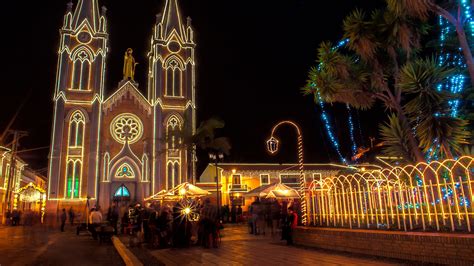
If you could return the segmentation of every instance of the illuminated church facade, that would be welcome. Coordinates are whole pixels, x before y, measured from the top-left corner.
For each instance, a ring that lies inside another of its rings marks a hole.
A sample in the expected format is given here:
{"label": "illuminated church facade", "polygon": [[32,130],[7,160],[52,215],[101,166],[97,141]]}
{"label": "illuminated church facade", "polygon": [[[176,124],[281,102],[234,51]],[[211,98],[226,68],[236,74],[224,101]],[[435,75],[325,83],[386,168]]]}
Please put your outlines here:
{"label": "illuminated church facade", "polygon": [[104,209],[110,206],[114,201],[124,199],[131,202],[140,201],[164,189],[168,189],[186,181],[192,181],[195,175],[195,155],[193,145],[187,145],[182,138],[194,134],[196,123],[195,85],[195,45],[190,18],[184,21],[181,15],[177,0],[166,0],[163,11],[157,17],[150,43],[147,92],[144,96],[138,89],[138,84],[131,78],[125,75],[116,88],[105,88],[106,73],[109,42],[106,7],[99,8],[98,0],[79,0],[75,6],[69,2],[60,33],[60,41],[58,54],[57,77],[54,90],[54,107],[52,135],[48,174],[48,209],[51,213],[70,206],[82,207],[89,197],[90,206],[98,204]]}

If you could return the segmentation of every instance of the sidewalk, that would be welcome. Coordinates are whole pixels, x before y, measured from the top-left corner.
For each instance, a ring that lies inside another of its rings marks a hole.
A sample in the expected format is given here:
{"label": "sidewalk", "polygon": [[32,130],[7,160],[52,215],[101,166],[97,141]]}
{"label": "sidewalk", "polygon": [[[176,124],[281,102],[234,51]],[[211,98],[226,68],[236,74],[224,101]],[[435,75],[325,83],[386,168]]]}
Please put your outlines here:
{"label": "sidewalk", "polygon": [[[151,250],[147,251],[163,265],[390,265],[403,264],[399,261],[389,260],[365,256],[359,256],[347,253],[325,251],[308,248],[289,246],[275,238],[273,239],[269,236],[260,236],[248,235],[246,226],[237,226],[227,225],[223,231],[222,246],[218,249],[206,249],[199,247],[195,247],[184,249],[173,249]],[[148,263],[141,261],[146,265],[152,265],[155,263]],[[136,254],[137,248],[131,250]],[[145,250],[143,247],[140,252]]]}
{"label": "sidewalk", "polygon": [[0,227],[0,248],[1,252],[0,261],[0,265],[65,265],[70,266],[81,265],[100,265],[115,266],[124,265],[123,261],[111,243],[107,243],[100,245],[88,235],[83,234],[76,236],[75,231],[75,227],[67,226],[66,231],[62,233],[57,229],[52,229],[42,226],[32,226]]}

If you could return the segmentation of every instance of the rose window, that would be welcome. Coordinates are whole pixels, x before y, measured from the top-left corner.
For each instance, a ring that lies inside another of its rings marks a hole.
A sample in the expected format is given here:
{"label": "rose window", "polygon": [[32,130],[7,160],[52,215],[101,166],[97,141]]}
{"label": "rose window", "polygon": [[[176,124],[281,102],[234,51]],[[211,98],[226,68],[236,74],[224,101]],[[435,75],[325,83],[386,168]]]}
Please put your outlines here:
{"label": "rose window", "polygon": [[143,133],[143,125],[140,119],[136,116],[132,114],[121,114],[113,119],[110,128],[111,134],[114,139],[118,142],[124,144],[126,139],[127,139],[130,144],[137,142],[142,137]]}

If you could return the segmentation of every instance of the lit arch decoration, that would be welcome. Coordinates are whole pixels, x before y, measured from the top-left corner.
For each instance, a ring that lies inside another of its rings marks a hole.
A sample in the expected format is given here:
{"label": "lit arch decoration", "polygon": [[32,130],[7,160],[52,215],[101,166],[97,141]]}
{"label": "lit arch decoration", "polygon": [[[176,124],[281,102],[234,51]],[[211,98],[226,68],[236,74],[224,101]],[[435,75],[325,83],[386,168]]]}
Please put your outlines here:
{"label": "lit arch decoration", "polygon": [[[115,117],[112,121],[110,125],[110,133],[114,140],[124,145],[126,138],[130,144],[135,143],[140,140],[143,135],[143,126],[142,122],[139,117],[133,114],[129,113],[124,113]],[[128,131],[128,134],[125,132]]]}
{"label": "lit arch decoration", "polygon": [[464,156],[456,160],[452,159],[427,163],[422,162],[415,165],[399,166],[380,170],[366,171],[313,181],[308,192],[310,220],[313,225],[335,227],[392,229],[408,231],[421,228],[425,231],[462,230],[471,232],[474,218],[474,156]]}
{"label": "lit arch decoration", "polygon": [[115,177],[118,178],[127,178],[132,179],[136,177],[135,172],[134,172],[132,167],[127,163],[124,163],[118,167],[115,173]]}

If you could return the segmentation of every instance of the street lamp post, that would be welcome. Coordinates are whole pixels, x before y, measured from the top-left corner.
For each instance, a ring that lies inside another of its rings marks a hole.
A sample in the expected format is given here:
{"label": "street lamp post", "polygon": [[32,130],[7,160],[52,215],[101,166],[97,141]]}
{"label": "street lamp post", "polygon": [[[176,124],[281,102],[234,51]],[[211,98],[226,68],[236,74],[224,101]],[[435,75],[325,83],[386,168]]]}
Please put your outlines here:
{"label": "street lamp post", "polygon": [[279,140],[274,136],[276,131],[280,126],[285,125],[289,125],[295,128],[297,133],[298,151],[297,151],[300,175],[300,189],[299,187],[301,206],[302,216],[302,220],[303,225],[307,225],[307,211],[305,190],[306,190],[304,171],[303,148],[303,139],[300,127],[294,122],[290,121],[282,121],[275,125],[272,130],[270,138],[267,141],[267,150],[273,155],[277,153],[279,149]]}
{"label": "street lamp post", "polygon": [[224,159],[224,155],[223,153],[218,151],[213,151],[215,152],[209,152],[209,157],[212,162],[213,160],[215,164],[216,174],[216,197],[217,213],[219,221],[220,221],[220,206],[219,183],[218,166],[218,162],[223,160]]}

